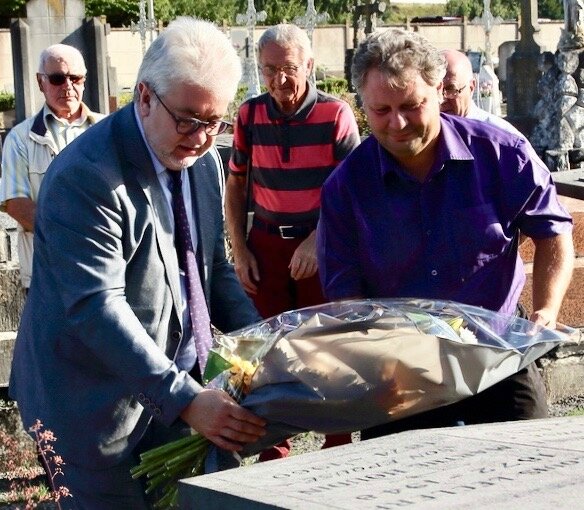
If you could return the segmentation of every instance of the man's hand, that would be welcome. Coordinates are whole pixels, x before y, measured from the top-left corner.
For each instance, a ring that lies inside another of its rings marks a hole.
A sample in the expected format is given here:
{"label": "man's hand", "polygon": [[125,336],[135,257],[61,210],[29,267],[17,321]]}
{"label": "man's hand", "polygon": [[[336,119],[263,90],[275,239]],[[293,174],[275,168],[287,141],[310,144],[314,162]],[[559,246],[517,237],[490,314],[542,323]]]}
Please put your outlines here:
{"label": "man's hand", "polygon": [[298,280],[308,278],[316,274],[318,267],[317,263],[316,242],[316,231],[313,231],[297,248],[294,253],[288,266],[290,270],[291,277],[295,280]]}
{"label": "man's hand", "polygon": [[250,294],[257,294],[257,287],[256,283],[260,280],[259,272],[256,258],[246,246],[245,246],[236,253],[234,252],[234,268],[237,276],[246,292]]}
{"label": "man's hand", "polygon": [[239,405],[224,391],[207,389],[199,393],[181,414],[181,418],[191,427],[203,435],[220,448],[231,451],[238,451],[242,449],[242,444],[254,442],[265,434],[265,421]]}
{"label": "man's hand", "polygon": [[535,311],[530,315],[529,320],[534,323],[551,329],[556,329],[556,320],[557,314],[551,310],[547,309],[541,309]]}

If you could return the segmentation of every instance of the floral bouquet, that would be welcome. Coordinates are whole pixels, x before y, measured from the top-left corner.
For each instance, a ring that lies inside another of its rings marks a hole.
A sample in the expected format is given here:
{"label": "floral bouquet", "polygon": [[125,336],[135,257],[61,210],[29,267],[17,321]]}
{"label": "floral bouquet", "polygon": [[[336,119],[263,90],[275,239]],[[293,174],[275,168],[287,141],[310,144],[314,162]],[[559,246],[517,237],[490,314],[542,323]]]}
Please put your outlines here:
{"label": "floral bouquet", "polygon": [[[245,445],[242,456],[252,455],[298,433],[312,431],[328,434],[360,430],[453,403],[478,393],[520,370],[578,331],[567,328],[564,333],[544,328],[525,320],[454,302],[412,299],[337,301],[336,302],[284,313],[228,335],[219,336],[210,354],[204,377],[209,386],[224,389],[245,407],[267,420],[267,434],[257,442]],[[166,494],[160,505],[167,507],[177,500],[177,480],[194,475],[239,466],[241,459],[239,455],[220,450],[198,434],[144,453],[141,462],[132,472],[135,477],[146,474],[149,478],[149,490],[164,485]]]}

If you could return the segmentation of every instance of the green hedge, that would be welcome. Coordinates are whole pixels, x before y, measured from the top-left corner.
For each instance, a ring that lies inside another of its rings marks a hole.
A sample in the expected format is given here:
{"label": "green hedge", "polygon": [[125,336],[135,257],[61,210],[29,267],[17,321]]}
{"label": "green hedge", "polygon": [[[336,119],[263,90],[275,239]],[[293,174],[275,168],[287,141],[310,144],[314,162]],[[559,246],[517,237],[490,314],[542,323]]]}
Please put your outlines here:
{"label": "green hedge", "polygon": [[9,93],[0,91],[0,111],[4,111],[11,110],[15,108],[15,98],[14,94]]}

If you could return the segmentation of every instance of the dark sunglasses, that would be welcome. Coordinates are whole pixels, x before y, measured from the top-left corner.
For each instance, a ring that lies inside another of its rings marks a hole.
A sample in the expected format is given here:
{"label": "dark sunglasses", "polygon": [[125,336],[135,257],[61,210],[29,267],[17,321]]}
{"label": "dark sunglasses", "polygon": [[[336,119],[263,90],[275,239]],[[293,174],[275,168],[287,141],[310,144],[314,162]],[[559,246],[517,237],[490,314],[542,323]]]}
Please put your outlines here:
{"label": "dark sunglasses", "polygon": [[41,75],[46,76],[50,84],[55,86],[59,86],[63,85],[68,78],[72,84],[76,84],[80,83],[85,80],[85,75],[74,75],[57,73],[53,74],[48,74],[40,73]]}

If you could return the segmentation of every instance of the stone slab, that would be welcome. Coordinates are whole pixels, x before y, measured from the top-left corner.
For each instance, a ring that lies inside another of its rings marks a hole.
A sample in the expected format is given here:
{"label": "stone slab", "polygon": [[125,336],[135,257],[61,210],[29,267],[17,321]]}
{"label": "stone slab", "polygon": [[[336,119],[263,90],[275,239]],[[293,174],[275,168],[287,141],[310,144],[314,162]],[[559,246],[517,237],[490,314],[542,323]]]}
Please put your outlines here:
{"label": "stone slab", "polygon": [[241,510],[285,509],[290,510],[363,510],[404,508],[413,509],[517,509],[582,508],[582,494],[584,490],[584,417],[562,418],[413,431],[241,468],[183,480],[179,487],[180,508],[184,510],[216,510],[230,508]]}
{"label": "stone slab", "polygon": [[553,172],[553,179],[556,185],[558,192],[563,195],[582,200],[584,200],[584,170],[579,169],[577,170],[569,170],[557,172]]}

